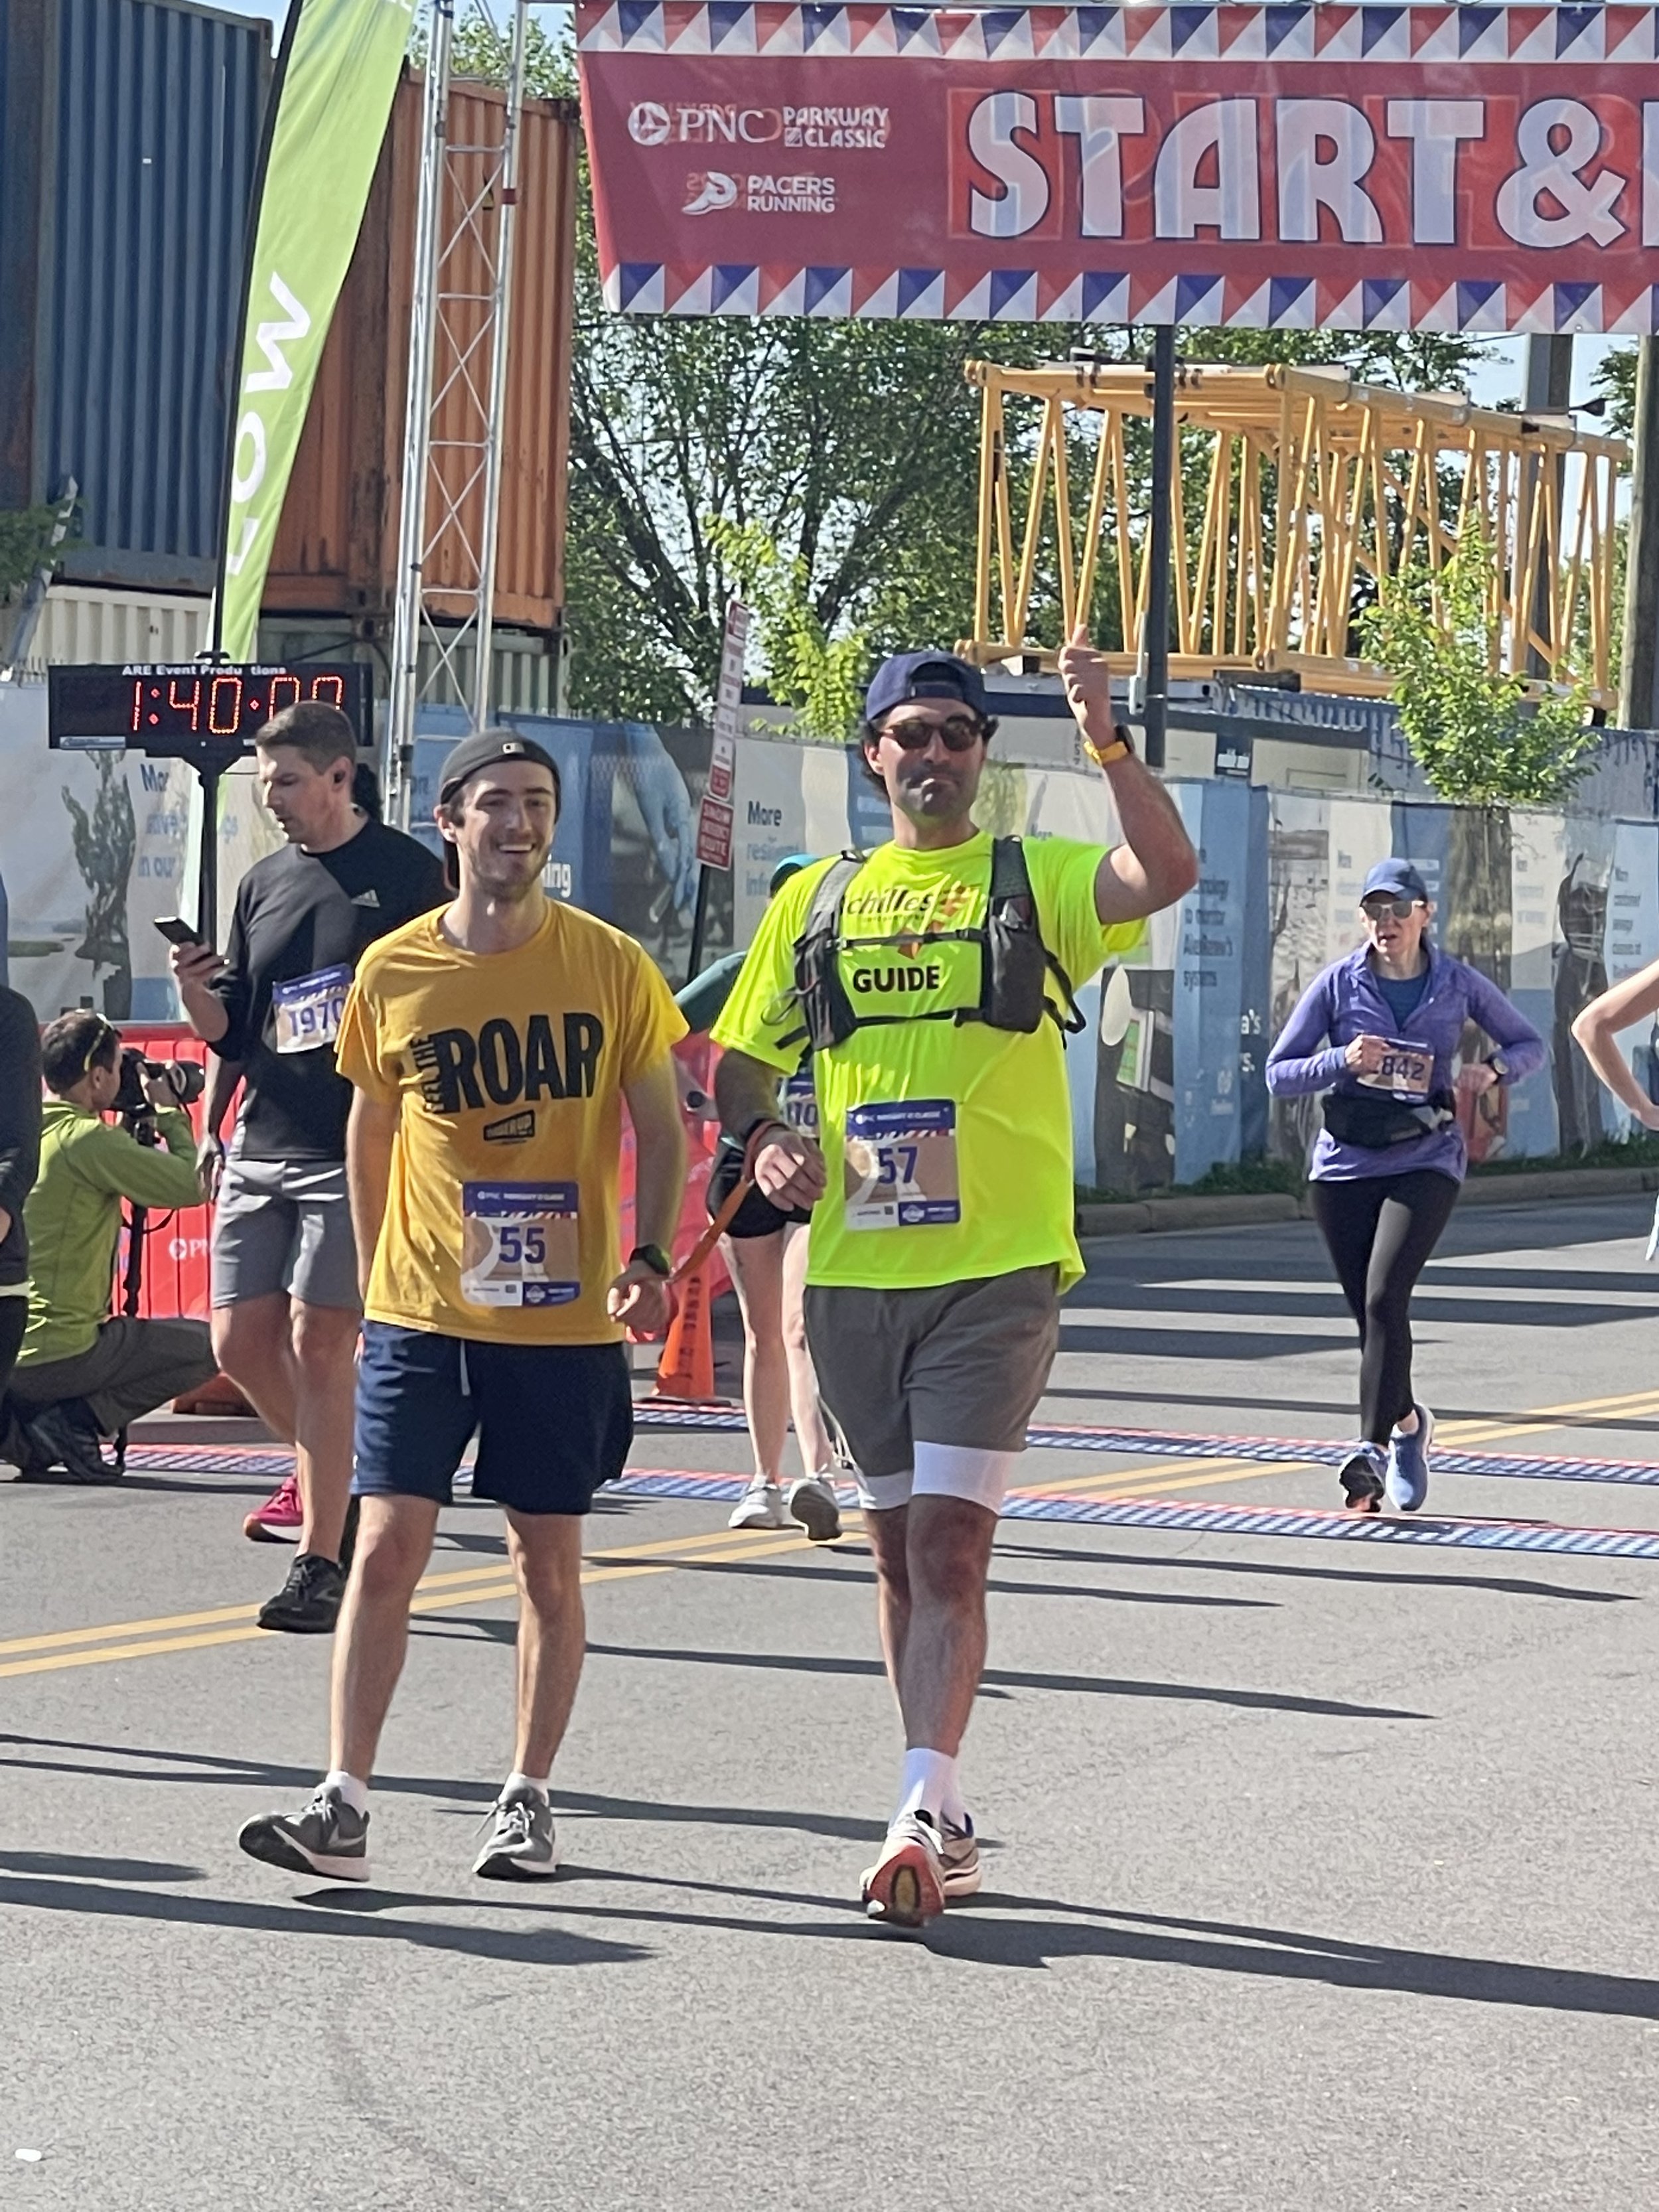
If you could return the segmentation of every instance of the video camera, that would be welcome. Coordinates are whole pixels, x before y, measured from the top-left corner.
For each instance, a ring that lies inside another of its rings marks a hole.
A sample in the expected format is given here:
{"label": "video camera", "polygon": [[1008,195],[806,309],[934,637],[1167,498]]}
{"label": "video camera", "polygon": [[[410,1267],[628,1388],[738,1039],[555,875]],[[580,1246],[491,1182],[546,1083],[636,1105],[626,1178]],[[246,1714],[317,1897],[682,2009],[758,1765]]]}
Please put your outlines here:
{"label": "video camera", "polygon": [[148,1059],[137,1047],[123,1047],[120,1054],[120,1085],[112,1109],[131,1121],[149,1115],[153,1110],[143,1088],[145,1079],[164,1078],[179,1107],[188,1107],[203,1095],[206,1084],[205,1069],[194,1062],[158,1061]]}

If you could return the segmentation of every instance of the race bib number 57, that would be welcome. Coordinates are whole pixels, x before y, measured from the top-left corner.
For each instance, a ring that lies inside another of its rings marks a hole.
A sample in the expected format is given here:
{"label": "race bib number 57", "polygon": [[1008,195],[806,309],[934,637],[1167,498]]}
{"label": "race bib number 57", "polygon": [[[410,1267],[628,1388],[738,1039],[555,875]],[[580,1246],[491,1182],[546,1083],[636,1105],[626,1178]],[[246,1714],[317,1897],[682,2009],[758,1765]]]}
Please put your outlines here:
{"label": "race bib number 57", "polygon": [[954,1102],[946,1100],[870,1104],[848,1110],[844,1133],[844,1218],[848,1230],[876,1230],[953,1224],[962,1220]]}
{"label": "race bib number 57", "polygon": [[460,1289],[468,1304],[485,1308],[550,1306],[572,1302],[580,1296],[578,1188],[574,1182],[468,1182],[462,1190],[463,1237]]}

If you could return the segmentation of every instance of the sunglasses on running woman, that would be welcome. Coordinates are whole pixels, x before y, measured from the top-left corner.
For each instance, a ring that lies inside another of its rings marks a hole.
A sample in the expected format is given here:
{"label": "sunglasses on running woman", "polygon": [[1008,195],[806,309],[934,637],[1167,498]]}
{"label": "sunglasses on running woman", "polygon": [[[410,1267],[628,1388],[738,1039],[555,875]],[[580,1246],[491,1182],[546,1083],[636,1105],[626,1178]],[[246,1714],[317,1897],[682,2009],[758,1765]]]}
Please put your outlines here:
{"label": "sunglasses on running woman", "polygon": [[955,753],[967,752],[981,736],[983,726],[977,718],[967,714],[952,716],[941,722],[916,719],[884,725],[878,735],[892,739],[903,751],[922,751],[935,736],[940,738],[947,750]]}
{"label": "sunglasses on running woman", "polygon": [[1378,922],[1389,917],[1401,921],[1410,919],[1421,902],[1410,898],[1377,896],[1362,901],[1362,910],[1369,920]]}

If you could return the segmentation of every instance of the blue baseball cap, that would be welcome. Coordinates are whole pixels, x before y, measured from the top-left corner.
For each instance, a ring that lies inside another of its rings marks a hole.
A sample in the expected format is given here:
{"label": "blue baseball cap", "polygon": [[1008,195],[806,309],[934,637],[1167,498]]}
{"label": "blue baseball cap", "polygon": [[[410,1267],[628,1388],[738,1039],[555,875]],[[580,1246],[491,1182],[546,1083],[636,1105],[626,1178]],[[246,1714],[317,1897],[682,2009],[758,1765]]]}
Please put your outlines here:
{"label": "blue baseball cap", "polygon": [[1421,875],[1413,864],[1402,859],[1391,858],[1375,864],[1366,877],[1361,896],[1362,900],[1374,895],[1383,895],[1428,902],[1430,895]]}
{"label": "blue baseball cap", "polygon": [[910,701],[926,699],[956,699],[982,719],[989,719],[989,707],[981,672],[957,657],[933,650],[921,650],[891,656],[878,668],[866,691],[865,710],[866,722],[876,722],[894,708]]}

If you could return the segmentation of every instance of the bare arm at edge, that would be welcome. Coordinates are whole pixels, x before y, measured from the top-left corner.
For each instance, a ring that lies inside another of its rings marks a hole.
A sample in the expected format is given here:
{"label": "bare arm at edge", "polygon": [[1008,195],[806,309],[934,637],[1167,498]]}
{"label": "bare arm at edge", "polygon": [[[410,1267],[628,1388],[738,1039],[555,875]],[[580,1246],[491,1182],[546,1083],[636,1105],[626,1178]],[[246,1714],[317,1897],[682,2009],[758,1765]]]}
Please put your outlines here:
{"label": "bare arm at edge", "polygon": [[1642,1091],[1629,1065],[1616,1046],[1617,1035],[1638,1023],[1659,1012],[1659,961],[1617,984],[1585,1006],[1572,1023],[1572,1034],[1602,1084],[1641,1123],[1650,1128],[1659,1127],[1659,1107]]}
{"label": "bare arm at edge", "polygon": [[348,1124],[346,1166],[349,1205],[356,1249],[360,1293],[365,1299],[388,1197],[393,1143],[402,1111],[398,1102],[387,1104],[373,1100],[361,1091],[355,1091]]}
{"label": "bare arm at edge", "polygon": [[[665,1051],[623,1086],[623,1094],[634,1127],[635,1142],[635,1244],[655,1245],[672,1256],[683,1200],[686,1166],[686,1143],[673,1056]],[[629,1263],[611,1284],[606,1306],[612,1317],[647,1337],[665,1328],[669,1316],[668,1284],[643,1261]]]}
{"label": "bare arm at edge", "polygon": [[[1159,779],[1133,754],[1127,754],[1103,769],[1120,819],[1122,837],[1103,860],[1095,882],[1096,910],[1102,924],[1143,919],[1171,905],[1192,890],[1199,880],[1199,861],[1176,805]],[[1109,668],[1090,646],[1086,626],[1079,625],[1059,655],[1058,666],[1073,716],[1085,740],[1104,752],[1116,741]]]}

